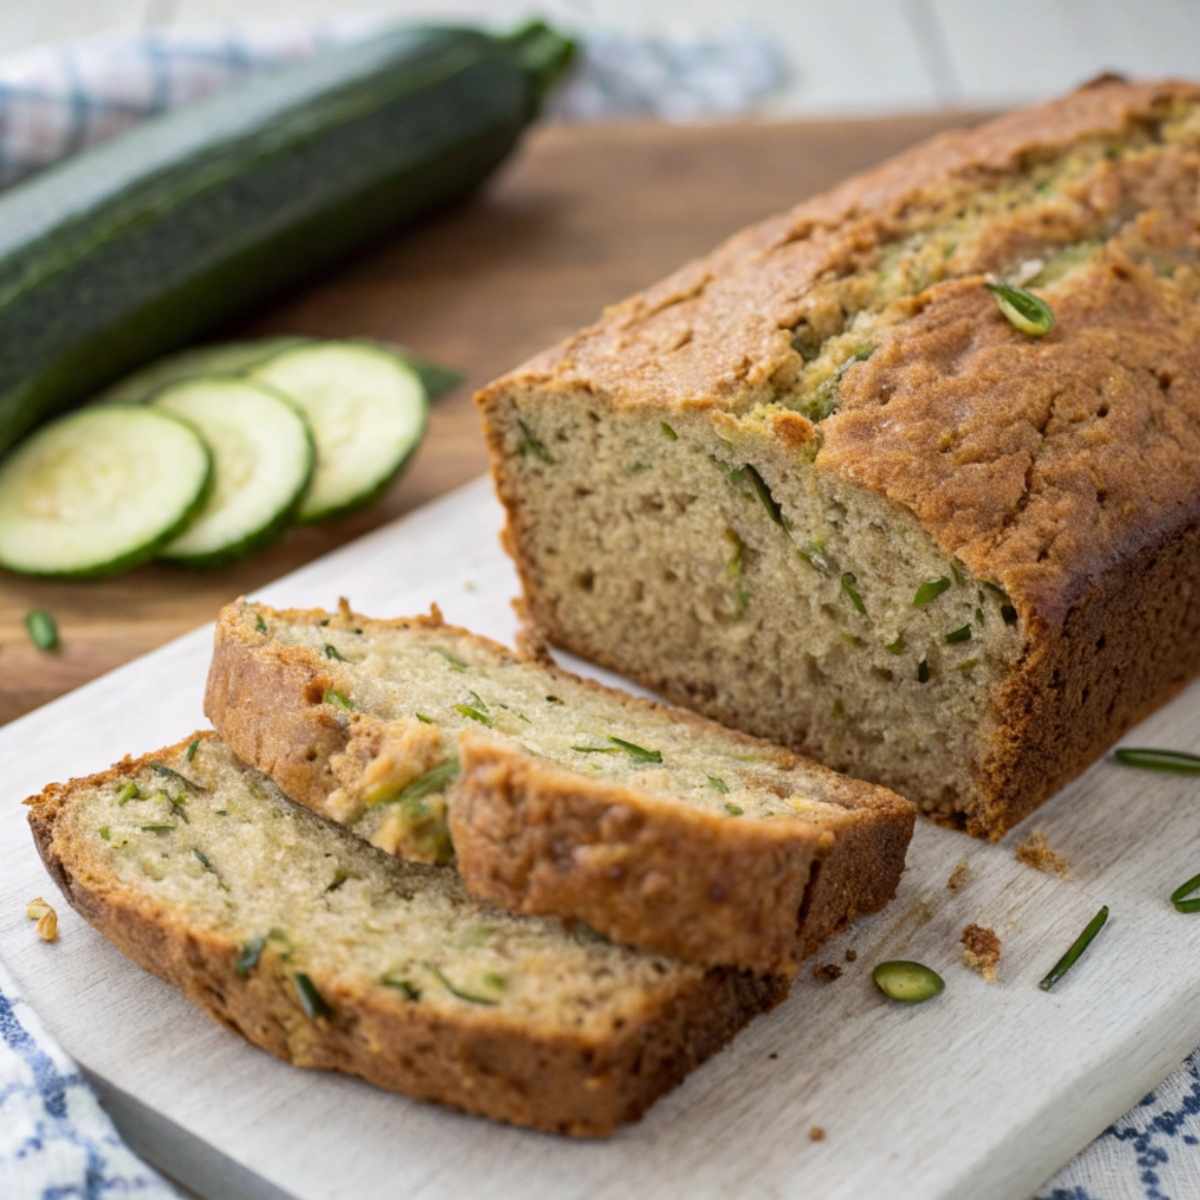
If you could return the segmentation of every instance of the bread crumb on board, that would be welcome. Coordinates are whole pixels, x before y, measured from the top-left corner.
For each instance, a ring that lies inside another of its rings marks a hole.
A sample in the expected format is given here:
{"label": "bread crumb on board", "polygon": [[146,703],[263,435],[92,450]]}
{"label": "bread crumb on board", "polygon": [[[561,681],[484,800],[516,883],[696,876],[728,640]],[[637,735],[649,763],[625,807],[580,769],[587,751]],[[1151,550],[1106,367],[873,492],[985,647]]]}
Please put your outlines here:
{"label": "bread crumb on board", "polygon": [[989,983],[996,982],[998,965],[1002,951],[1002,943],[995,931],[991,928],[972,923],[963,928],[961,939],[963,950],[963,960],[966,966],[979,974]]}
{"label": "bread crumb on board", "polygon": [[853,948],[848,948],[845,953],[845,958],[846,962],[851,963],[855,962],[857,959],[857,951]]}
{"label": "bread crumb on board", "polygon": [[46,942],[55,942],[58,937],[58,922],[57,915],[53,907],[41,897],[36,897],[26,905],[26,915],[28,919],[36,921],[36,932],[39,938]]}
{"label": "bread crumb on board", "polygon": [[808,1134],[809,1140],[815,1143],[826,1141],[826,1132],[824,1128],[814,1124],[810,1129]]}
{"label": "bread crumb on board", "polygon": [[956,864],[946,882],[946,889],[953,893],[960,891],[969,881],[971,872],[967,862],[964,858]]}
{"label": "bread crumb on board", "polygon": [[814,978],[820,981],[827,982],[832,982],[838,979],[842,974],[842,968],[833,962],[814,966],[812,972]]}
{"label": "bread crumb on board", "polygon": [[1051,848],[1043,830],[1034,830],[1022,841],[1016,845],[1014,853],[1017,860],[1025,865],[1042,872],[1056,875],[1064,879],[1069,878],[1071,873],[1070,865],[1065,857]]}

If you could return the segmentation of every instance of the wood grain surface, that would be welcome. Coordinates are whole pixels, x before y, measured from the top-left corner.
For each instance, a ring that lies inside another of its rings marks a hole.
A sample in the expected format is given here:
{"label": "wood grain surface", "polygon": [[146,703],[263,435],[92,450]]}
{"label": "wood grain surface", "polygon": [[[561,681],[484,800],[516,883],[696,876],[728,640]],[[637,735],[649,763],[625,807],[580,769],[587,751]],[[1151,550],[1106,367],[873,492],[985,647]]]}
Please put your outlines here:
{"label": "wood grain surface", "polygon": [[[431,499],[485,469],[485,454],[470,396],[472,389],[594,317],[601,307],[648,283],[752,220],[784,208],[925,136],[971,119],[960,114],[863,121],[826,121],[686,127],[655,125],[552,127],[539,131],[490,187],[470,202],[360,254],[340,271],[296,293],[233,334],[301,333],[326,336],[371,336],[393,339],[467,373],[466,384],[437,404],[428,439],[405,478],[376,506],[344,520],[292,531],[273,548],[237,565],[203,573],[153,565],[108,582],[52,583],[3,576],[0,586],[0,724],[8,721],[212,618],[218,607]],[[63,646],[56,654],[40,653],[30,644],[21,619],[33,607],[46,607],[58,618]],[[420,572],[420,562],[397,562],[396,572]]]}

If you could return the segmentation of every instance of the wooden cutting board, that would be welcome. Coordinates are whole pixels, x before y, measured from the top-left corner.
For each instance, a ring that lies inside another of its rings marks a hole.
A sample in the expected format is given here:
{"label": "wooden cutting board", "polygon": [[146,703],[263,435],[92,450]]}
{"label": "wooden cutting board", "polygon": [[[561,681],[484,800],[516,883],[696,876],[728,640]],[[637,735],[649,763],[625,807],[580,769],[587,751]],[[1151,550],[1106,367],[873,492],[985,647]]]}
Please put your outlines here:
{"label": "wooden cutting board", "polygon": [[[0,729],[3,790],[0,819],[0,955],[37,1011],[90,1076],[135,1147],[208,1199],[292,1196],[300,1200],[365,1200],[397,1196],[442,1200],[500,1196],[537,1200],[820,1197],[824,1200],[1021,1200],[1166,1074],[1200,1041],[1200,917],[1174,913],[1166,897],[1200,867],[1196,782],[1099,763],[1034,818],[1072,865],[1071,881],[1038,873],[1014,860],[1013,841],[989,846],[921,821],[895,903],[826,947],[816,961],[843,969],[831,983],[804,972],[785,1005],[757,1021],[639,1122],[606,1142],[578,1143],[508,1128],[380,1092],[351,1079],[292,1069],[253,1049],[121,956],[60,902],[31,845],[19,799],[48,781],[106,766],[113,757],[173,742],[197,726],[212,632],[204,628]],[[437,599],[450,620],[507,640],[513,635],[514,573],[496,543],[501,518],[488,481],[481,479],[265,588],[259,594],[274,605],[328,605],[345,592],[367,613],[415,612]],[[943,996],[909,1010],[883,999],[869,980],[873,964],[892,957],[926,961],[947,979]],[[1200,750],[1200,683],[1130,735],[1138,742]],[[989,985],[960,963],[959,936],[969,921],[993,927],[1004,942],[999,981]],[[1113,916],[1086,957],[1052,994],[1036,984],[1102,902]],[[59,903],[62,937],[56,945],[39,943],[23,906],[40,893]],[[965,859],[969,881],[952,894],[946,880]]]}
{"label": "wooden cutting board", "polygon": [[[220,602],[247,593],[478,474],[484,467],[483,447],[470,398],[471,390],[597,315],[601,307],[648,283],[710,247],[743,224],[782,208],[936,131],[968,118],[944,116],[886,120],[693,127],[549,127],[532,137],[524,152],[476,200],[362,254],[339,273],[301,292],[237,333],[295,332],[333,336],[375,336],[397,340],[467,373],[465,386],[438,404],[427,444],[410,472],[381,505],[343,521],[291,532],[278,546],[237,566],[203,574],[153,566],[102,584],[55,584],[0,577],[0,724],[210,619]],[[23,613],[37,606],[49,608],[60,621],[65,646],[59,655],[45,657],[31,647],[22,624]]]}

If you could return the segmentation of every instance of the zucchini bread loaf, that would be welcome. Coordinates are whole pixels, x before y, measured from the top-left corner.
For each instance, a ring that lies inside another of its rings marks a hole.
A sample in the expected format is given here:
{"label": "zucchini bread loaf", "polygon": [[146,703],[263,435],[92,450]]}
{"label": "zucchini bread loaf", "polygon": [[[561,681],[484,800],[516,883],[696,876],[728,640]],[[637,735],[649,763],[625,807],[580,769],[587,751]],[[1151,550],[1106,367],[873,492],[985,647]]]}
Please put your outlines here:
{"label": "zucchini bread loaf", "polygon": [[506,543],[517,562],[532,617],[552,641],[726,723],[801,749],[833,767],[896,788],[934,817],[997,838],[1197,672],[1200,655],[1200,88],[1186,83],[1130,84],[1108,76],[1058,101],[932,141],[789,212],[752,227],[479,393],[498,491],[508,514]]}
{"label": "zucchini bread loaf", "polygon": [[914,820],[913,806],[884,789],[843,778],[775,746],[574,676],[430,617],[383,621],[357,616],[344,603],[340,612],[278,611],[249,602],[230,605],[219,616],[205,711],[232,752],[270,775],[288,796],[392,854],[417,861],[455,862],[469,892],[513,911],[579,919],[613,939],[689,961],[789,974],[799,959],[857,914],[880,909],[895,893]]}
{"label": "zucchini bread loaf", "polygon": [[374,1084],[512,1123],[566,1134],[599,1136],[636,1117],[757,1014],[783,999],[787,983],[722,969],[705,970],[614,946],[587,930],[547,919],[514,917],[468,898],[452,869],[402,863],[288,802],[266,777],[240,763],[213,735],[201,735],[96,776],[50,787],[31,800],[30,822],[41,856],[72,906],[129,957],[181,989],[190,1000],[248,1041],[298,1066],[331,1069],[361,1076]]}

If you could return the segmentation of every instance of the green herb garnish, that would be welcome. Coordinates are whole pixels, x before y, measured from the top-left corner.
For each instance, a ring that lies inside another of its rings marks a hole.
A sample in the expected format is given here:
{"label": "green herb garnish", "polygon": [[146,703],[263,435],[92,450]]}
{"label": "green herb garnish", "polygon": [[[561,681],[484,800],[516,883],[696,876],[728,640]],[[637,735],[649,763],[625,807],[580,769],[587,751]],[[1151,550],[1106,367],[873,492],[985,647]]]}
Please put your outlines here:
{"label": "green herb garnish", "polygon": [[348,697],[336,689],[328,688],[323,695],[323,702],[340,708],[346,711],[353,711],[354,706]]}
{"label": "green herb garnish", "polygon": [[372,807],[382,804],[401,803],[413,803],[433,794],[443,792],[459,773],[459,761],[455,758],[448,758],[411,781],[395,795],[383,797],[368,803]]}
{"label": "green herb garnish", "polygon": [[249,940],[242,945],[235,961],[235,972],[244,979],[258,964],[267,939],[262,935]]}
{"label": "green herb garnish", "polygon": [[950,578],[944,576],[937,579],[926,581],[920,584],[913,597],[912,605],[919,608],[926,606],[952,586]]}
{"label": "green herb garnish", "polygon": [[1056,984],[1073,966],[1082,955],[1107,921],[1109,913],[1108,905],[1104,905],[1098,911],[1075,941],[1039,984],[1041,990],[1050,991]]}
{"label": "green herb garnish", "polygon": [[746,464],[741,469],[772,520],[783,528],[785,520],[781,507],[774,498],[762,476],[754,466]]}
{"label": "green herb garnish", "polygon": [[727,784],[722,778],[707,774],[706,778],[709,785],[717,792],[723,794],[728,794],[729,788]]}
{"label": "green herb garnish", "polygon": [[324,999],[308,975],[302,972],[298,972],[293,975],[293,980],[299,1001],[307,1017],[312,1020],[332,1017],[332,1009]]}
{"label": "green herb garnish", "polygon": [[449,980],[439,967],[432,964],[426,964],[427,968],[450,993],[461,1000],[479,1005],[494,1006],[500,1003],[497,999],[459,988]]}
{"label": "green herb garnish", "polygon": [[842,592],[846,595],[857,612],[862,615],[866,615],[867,611],[865,605],[856,585],[856,576],[852,573],[847,572],[842,574],[840,583]]}
{"label": "green herb garnish", "polygon": [[131,800],[141,798],[140,790],[135,782],[129,781],[124,784],[117,795],[117,802],[119,806],[124,806]]}
{"label": "green herb garnish", "polygon": [[739,816],[744,815],[744,809],[740,806],[731,802],[726,802],[724,805],[725,811],[732,816]]}
{"label": "green herb garnish", "polygon": [[948,644],[955,644],[970,641],[972,634],[971,626],[969,624],[957,628],[945,635],[945,642]]}
{"label": "green herb garnish", "polygon": [[1178,887],[1171,895],[1170,899],[1176,910],[1182,913],[1188,913],[1200,911],[1200,898],[1192,895],[1200,889],[1200,873],[1190,878]]}
{"label": "green herb garnish", "polygon": [[164,777],[175,781],[181,784],[186,788],[197,793],[207,792],[209,789],[185,776],[176,770],[159,762],[152,762],[148,764],[151,770]]}
{"label": "green herb garnish", "polygon": [[930,677],[930,670],[927,660],[923,659],[918,663],[916,676],[918,683],[926,683]]}
{"label": "green herb garnish", "polygon": [[466,662],[443,647],[433,647],[434,652],[438,654],[445,659],[452,669],[459,672],[463,672],[467,671],[468,667]]}
{"label": "green herb garnish", "polygon": [[669,440],[674,441],[678,440],[678,435],[674,428],[664,420],[660,424],[661,431]]}
{"label": "green herb garnish", "polygon": [[35,609],[27,613],[24,618],[24,623],[31,640],[38,649],[48,653],[59,647],[59,635],[54,617],[46,609]]}
{"label": "green herb garnish", "polygon": [[413,1002],[420,1001],[422,991],[407,978],[396,976],[389,972],[380,978],[380,982],[383,986],[401,991],[407,1000]]}
{"label": "green herb garnish", "polygon": [[1143,769],[1169,773],[1186,774],[1200,774],[1200,756],[1186,752],[1154,748],[1123,748],[1116,749],[1113,755],[1114,760],[1122,765]]}
{"label": "green herb garnish", "polygon": [[552,465],[555,461],[545,445],[532,431],[523,419],[518,418],[518,425],[521,431],[522,439],[518,446],[518,452],[522,458],[530,453],[545,463]]}
{"label": "green herb garnish", "polygon": [[608,740],[625,752],[636,762],[653,763],[662,763],[663,759],[660,751],[647,749],[618,737],[610,735]]}
{"label": "green herb garnish", "polygon": [[345,662],[345,657],[339,652],[335,646],[329,643],[324,643],[323,650],[324,656],[328,659]]}
{"label": "green herb garnish", "polygon": [[488,707],[475,691],[468,692],[470,703],[461,703],[453,706],[454,711],[463,716],[483,724],[488,727],[494,727],[494,721],[488,711]]}
{"label": "green herb garnish", "polygon": [[873,969],[872,978],[878,988],[892,1000],[906,1004],[918,1004],[934,998],[944,990],[944,981],[934,970],[920,963],[902,960],[882,962]]}
{"label": "green herb garnish", "polygon": [[996,283],[989,282],[984,285],[992,294],[1000,311],[1015,328],[1029,336],[1040,337],[1050,332],[1055,323],[1053,312],[1045,302],[1028,290],[1002,282]]}

